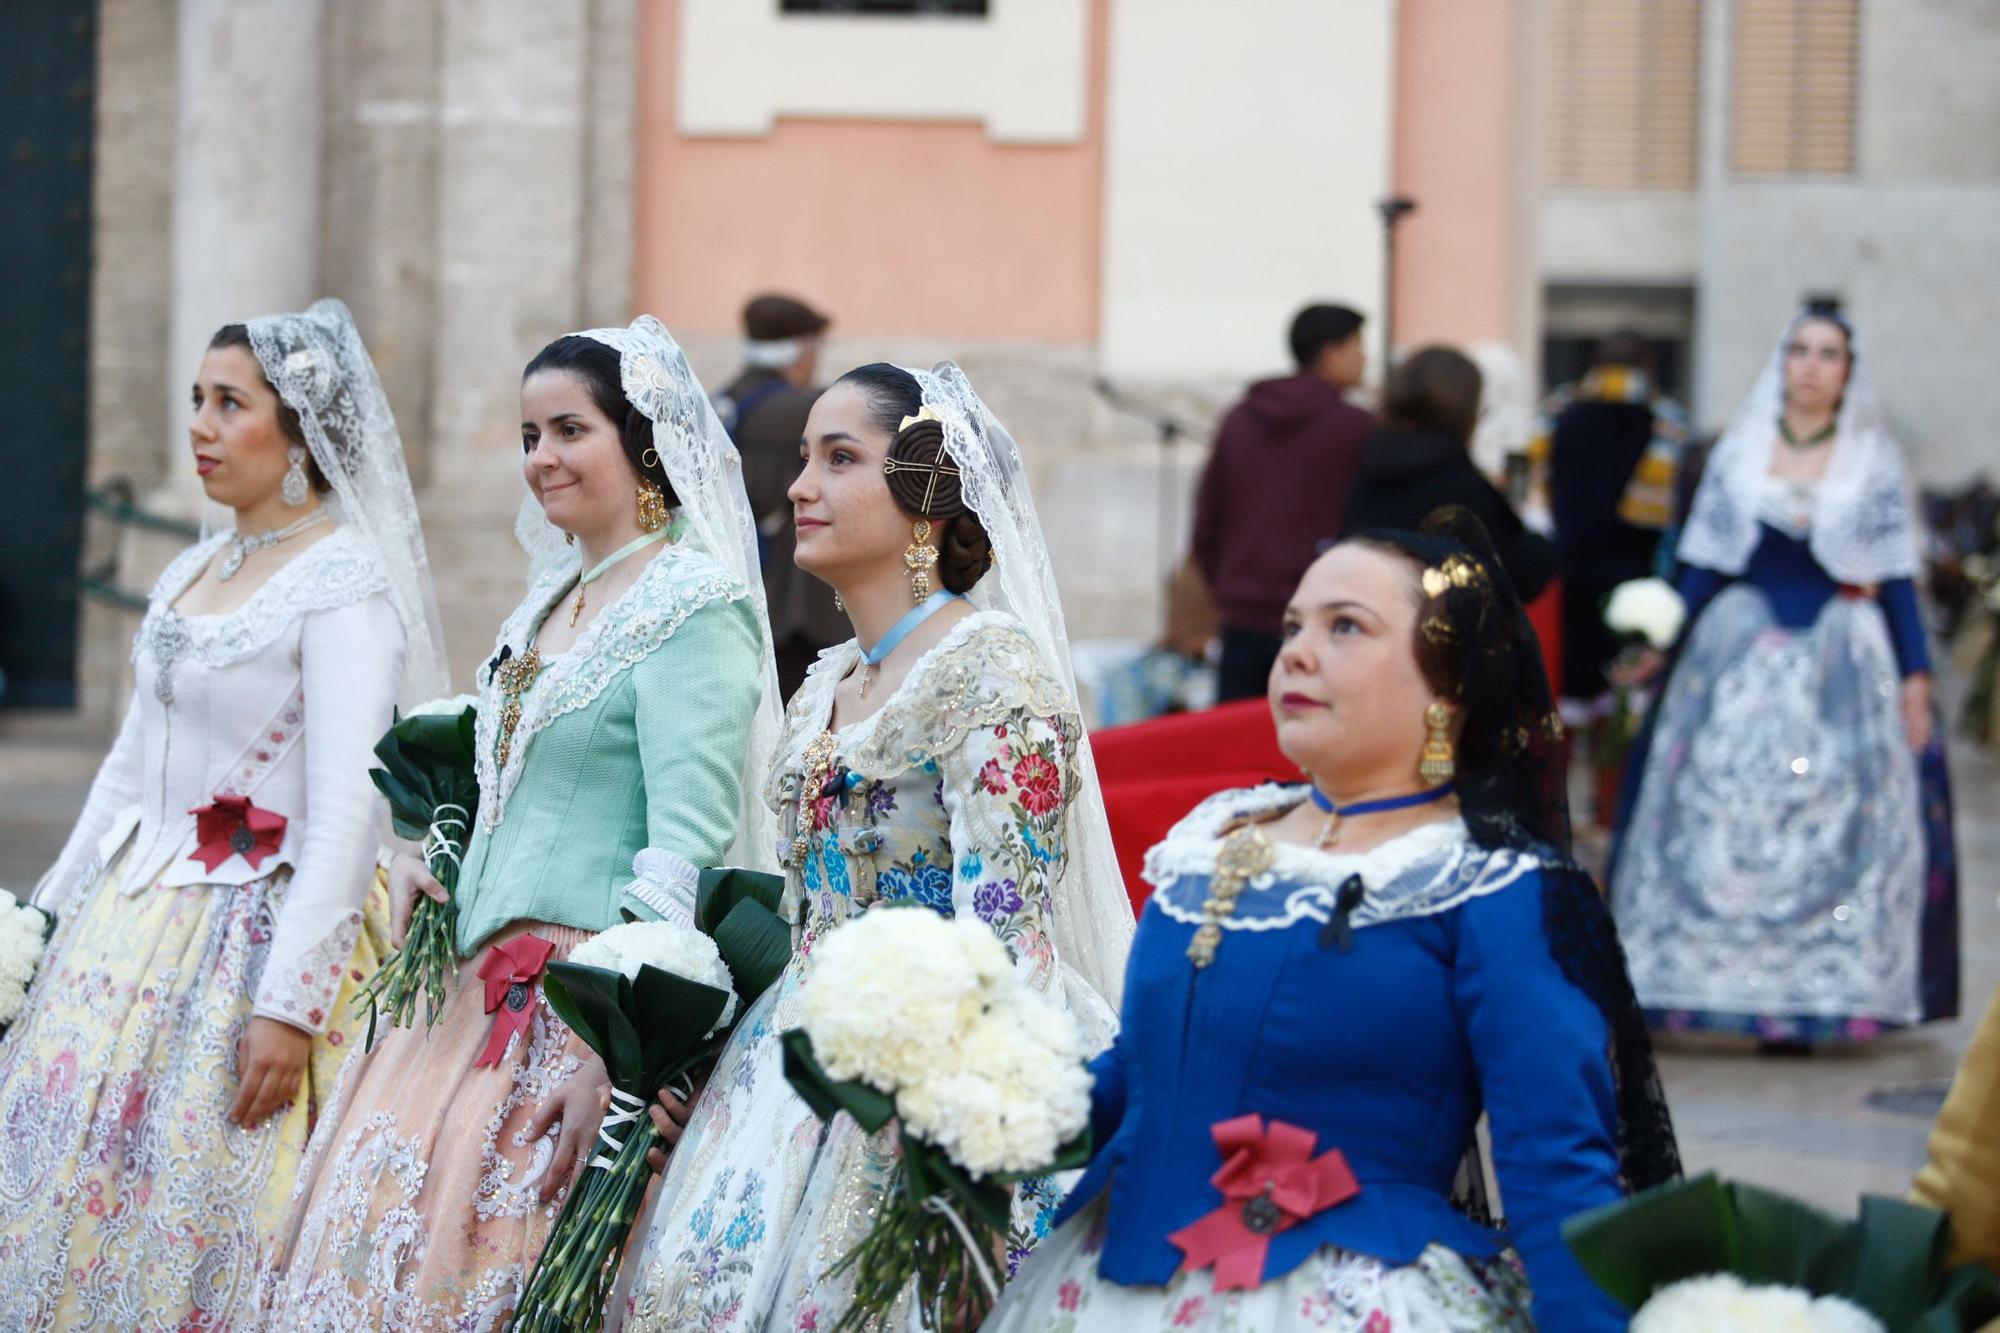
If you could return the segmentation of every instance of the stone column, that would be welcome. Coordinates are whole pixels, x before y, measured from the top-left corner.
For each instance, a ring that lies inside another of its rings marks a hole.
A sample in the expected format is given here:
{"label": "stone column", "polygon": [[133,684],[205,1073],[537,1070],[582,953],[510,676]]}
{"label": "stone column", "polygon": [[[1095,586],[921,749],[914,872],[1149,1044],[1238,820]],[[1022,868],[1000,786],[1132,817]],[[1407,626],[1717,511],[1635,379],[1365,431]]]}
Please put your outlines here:
{"label": "stone column", "polygon": [[171,243],[172,287],[167,349],[165,449],[169,467],[162,502],[192,513],[201,497],[197,479],[185,462],[186,391],[208,340],[220,324],[276,311],[299,309],[318,295],[323,108],[324,0],[179,0],[179,89],[175,136],[175,182]]}

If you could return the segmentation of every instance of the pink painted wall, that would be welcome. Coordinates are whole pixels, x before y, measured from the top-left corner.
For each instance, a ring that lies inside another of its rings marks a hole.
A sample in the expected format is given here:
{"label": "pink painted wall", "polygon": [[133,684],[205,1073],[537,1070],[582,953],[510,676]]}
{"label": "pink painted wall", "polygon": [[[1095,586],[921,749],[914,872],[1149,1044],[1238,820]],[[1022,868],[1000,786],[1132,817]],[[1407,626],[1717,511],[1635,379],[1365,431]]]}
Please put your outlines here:
{"label": "pink painted wall", "polygon": [[1419,209],[1399,224],[1395,262],[1395,342],[1404,349],[1428,342],[1513,341],[1516,330],[1520,213],[1517,208],[1519,135],[1530,131],[1519,115],[1518,0],[1401,0],[1399,7],[1392,172],[1396,193],[1416,199]]}
{"label": "pink painted wall", "polygon": [[1056,147],[997,146],[974,124],[781,119],[767,138],[687,139],[676,130],[675,50],[680,24],[677,0],[643,0],[639,19],[640,80],[636,178],[635,302],[679,329],[703,333],[735,330],[745,297],[767,288],[795,292],[834,316],[840,335],[1091,342],[1098,328],[1106,0],[1093,2],[1088,122],[1082,144]]}

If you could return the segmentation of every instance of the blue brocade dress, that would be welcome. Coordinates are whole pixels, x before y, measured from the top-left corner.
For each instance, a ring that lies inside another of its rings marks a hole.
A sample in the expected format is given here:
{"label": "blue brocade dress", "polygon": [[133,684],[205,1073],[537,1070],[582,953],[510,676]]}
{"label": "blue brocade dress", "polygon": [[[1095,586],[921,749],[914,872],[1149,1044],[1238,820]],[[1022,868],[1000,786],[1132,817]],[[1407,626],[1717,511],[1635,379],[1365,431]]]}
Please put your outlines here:
{"label": "blue brocade dress", "polygon": [[1958,1004],[1957,877],[1942,727],[1920,755],[1907,744],[1900,702],[1901,681],[1931,668],[1915,588],[1907,578],[1865,589],[1839,585],[1815,560],[1810,549],[1812,490],[1769,481],[1760,508],[1761,540],[1739,578],[1689,565],[1679,580],[1689,613],[1681,648],[1629,768],[1610,896],[1639,998],[1656,1028],[1746,1033],[1766,1040],[1858,1041],[1890,1029],[1956,1015]]}
{"label": "blue brocade dress", "polygon": [[[1230,833],[1243,819],[1276,816],[1302,800],[1303,788],[1271,786],[1210,797],[1148,854],[1146,876],[1157,887],[1137,926],[1116,1044],[1094,1063],[1093,1124],[1098,1150],[1053,1233],[1028,1260],[986,1326],[988,1333],[1326,1329],[1419,1333],[1435,1330],[1615,1330],[1628,1317],[1589,1281],[1561,1240],[1560,1223],[1576,1212],[1621,1198],[1617,1094],[1607,1021],[1550,943],[1573,889],[1596,896],[1577,873],[1525,852],[1482,850],[1457,818],[1428,825],[1356,857],[1268,843],[1260,831]],[[1223,1207],[1213,1126],[1251,1113],[1312,1132],[1315,1155],[1339,1149],[1360,1190],[1272,1235],[1257,1286],[1218,1292],[1213,1269],[1186,1270],[1170,1235]],[[1266,844],[1271,868],[1248,879],[1206,967],[1188,957],[1226,844],[1247,837]],[[1483,1110],[1490,1114],[1493,1162],[1508,1224],[1483,1226],[1453,1206],[1453,1183]],[[1339,904],[1350,875],[1365,886],[1341,931]]]}

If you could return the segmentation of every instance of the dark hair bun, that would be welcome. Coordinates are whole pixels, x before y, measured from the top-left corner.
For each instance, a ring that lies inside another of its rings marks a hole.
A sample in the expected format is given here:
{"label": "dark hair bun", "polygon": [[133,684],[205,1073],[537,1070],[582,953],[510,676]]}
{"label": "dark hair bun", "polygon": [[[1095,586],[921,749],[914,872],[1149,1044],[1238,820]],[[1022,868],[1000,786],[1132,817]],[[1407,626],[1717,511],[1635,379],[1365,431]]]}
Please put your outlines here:
{"label": "dark hair bun", "polygon": [[961,594],[969,591],[985,573],[991,562],[991,541],[977,517],[969,510],[962,510],[959,514],[945,521],[939,540],[940,559],[937,568],[940,583],[946,590]]}
{"label": "dark hair bun", "polygon": [[931,419],[915,420],[897,432],[885,457],[884,472],[891,495],[904,510],[919,517],[936,520],[964,512],[958,468],[944,449],[945,435],[942,423]]}

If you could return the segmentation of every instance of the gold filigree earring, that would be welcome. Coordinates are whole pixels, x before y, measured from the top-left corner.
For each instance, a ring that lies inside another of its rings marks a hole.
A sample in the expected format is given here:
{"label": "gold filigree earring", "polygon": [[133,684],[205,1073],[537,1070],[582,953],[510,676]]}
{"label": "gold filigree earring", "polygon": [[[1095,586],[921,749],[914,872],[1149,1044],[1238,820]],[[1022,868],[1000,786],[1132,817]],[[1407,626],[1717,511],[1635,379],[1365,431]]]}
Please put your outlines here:
{"label": "gold filigree earring", "polygon": [[668,507],[662,489],[650,479],[642,478],[637,486],[637,522],[644,532],[655,532],[666,526],[669,519]]}
{"label": "gold filigree earring", "polygon": [[935,547],[928,545],[932,530],[931,523],[927,519],[917,521],[912,530],[912,541],[904,553],[905,564],[910,573],[913,601],[920,605],[928,599],[932,591],[931,571],[938,563],[939,555]]}
{"label": "gold filigree earring", "polygon": [[1427,707],[1424,717],[1428,735],[1421,752],[1418,772],[1421,779],[1431,786],[1439,786],[1452,780],[1455,775],[1455,751],[1450,736],[1452,711],[1441,702],[1434,702]]}

